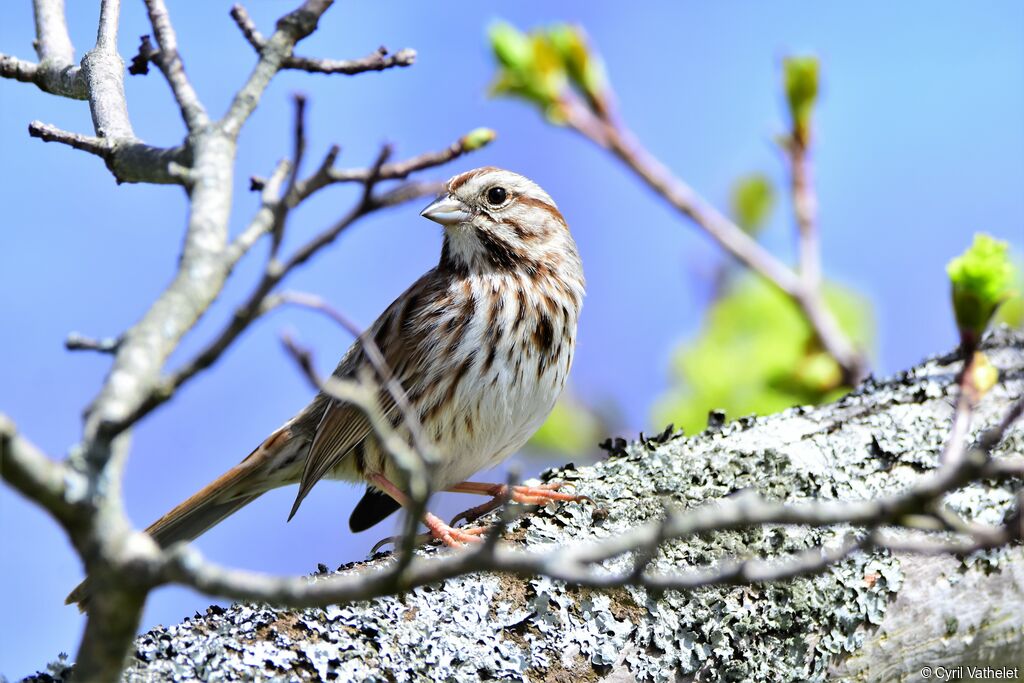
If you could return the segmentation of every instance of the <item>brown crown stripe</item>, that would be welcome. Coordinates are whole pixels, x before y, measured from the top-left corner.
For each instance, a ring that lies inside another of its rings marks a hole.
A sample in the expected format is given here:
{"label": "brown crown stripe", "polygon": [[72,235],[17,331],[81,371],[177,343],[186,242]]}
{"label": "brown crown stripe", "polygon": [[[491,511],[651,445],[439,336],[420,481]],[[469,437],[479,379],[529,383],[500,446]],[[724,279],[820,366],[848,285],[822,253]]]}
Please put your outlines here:
{"label": "brown crown stripe", "polygon": [[488,166],[466,172],[455,177],[448,183],[448,192],[453,193],[470,180],[485,173],[501,170],[492,166]]}

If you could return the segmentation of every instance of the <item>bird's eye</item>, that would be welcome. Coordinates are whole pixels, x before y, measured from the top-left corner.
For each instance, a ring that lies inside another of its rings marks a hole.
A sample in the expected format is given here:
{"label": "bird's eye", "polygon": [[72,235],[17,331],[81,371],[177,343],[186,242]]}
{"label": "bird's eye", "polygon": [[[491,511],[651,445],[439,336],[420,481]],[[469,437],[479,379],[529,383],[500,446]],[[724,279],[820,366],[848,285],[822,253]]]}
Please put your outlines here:
{"label": "bird's eye", "polygon": [[492,187],[487,192],[486,196],[488,203],[494,206],[502,205],[507,197],[507,191],[501,187]]}

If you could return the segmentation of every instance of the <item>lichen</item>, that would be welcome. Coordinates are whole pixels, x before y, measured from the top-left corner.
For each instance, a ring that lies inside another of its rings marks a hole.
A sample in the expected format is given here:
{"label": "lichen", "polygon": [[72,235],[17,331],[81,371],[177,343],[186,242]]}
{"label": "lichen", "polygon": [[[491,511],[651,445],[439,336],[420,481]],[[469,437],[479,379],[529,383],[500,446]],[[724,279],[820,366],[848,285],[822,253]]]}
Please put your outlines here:
{"label": "lichen", "polygon": [[[246,604],[210,609],[207,614],[174,626],[156,628],[139,636],[125,680],[315,680],[362,681],[597,680],[615,670],[622,680],[826,680],[833,664],[859,649],[903,585],[901,560],[885,551],[855,554],[819,575],[770,584],[712,587],[655,595],[638,588],[603,591],[575,588],[540,576],[529,580],[488,574],[463,577],[370,602],[296,611]],[[511,523],[505,538],[527,548],[613,535],[655,518],[667,508],[691,509],[750,488],[774,500],[863,499],[899,492],[936,467],[948,428],[955,368],[950,357],[933,360],[887,381],[872,380],[831,406],[792,409],[776,416],[731,421],[689,438],[671,433],[630,443],[609,441],[610,457],[592,466],[551,470],[542,478],[570,481],[596,502],[549,506]],[[665,572],[711,566],[722,557],[781,558],[809,547],[834,545],[856,530],[846,528],[812,529],[778,526],[707,534],[666,544],[652,561],[650,570]],[[1024,389],[1022,342],[1003,333],[988,343],[989,358],[1008,371],[983,404],[975,421],[977,430],[994,423],[1007,403]],[[979,482],[949,496],[949,508],[966,520],[998,524],[1006,514],[1019,481],[1010,489]],[[999,571],[1000,550],[965,556],[963,570]],[[1024,451],[1024,432],[1017,426],[995,454]],[[606,562],[607,571],[633,566],[629,555]],[[383,567],[390,560],[381,557],[366,564]],[[426,547],[426,556],[443,551]],[[946,631],[956,633],[955,618]]]}

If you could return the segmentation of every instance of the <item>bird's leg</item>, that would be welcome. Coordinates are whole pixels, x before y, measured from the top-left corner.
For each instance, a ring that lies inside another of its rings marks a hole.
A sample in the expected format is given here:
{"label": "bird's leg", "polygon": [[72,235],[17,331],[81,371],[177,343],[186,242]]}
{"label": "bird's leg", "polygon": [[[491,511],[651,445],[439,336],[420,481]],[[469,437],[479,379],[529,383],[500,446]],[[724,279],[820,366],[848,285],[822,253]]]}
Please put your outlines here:
{"label": "bird's leg", "polygon": [[[485,529],[456,529],[449,525],[432,513],[426,512],[423,516],[423,521],[430,531],[432,537],[451,547],[461,547],[465,544],[479,542],[479,536]],[[405,493],[392,483],[382,474],[371,474],[368,478],[372,484],[390,496],[404,508],[408,508],[411,502]],[[390,537],[375,546],[374,551],[384,543],[395,539],[395,537]]]}
{"label": "bird's leg", "polygon": [[461,482],[445,490],[451,492],[477,494],[491,496],[491,500],[460,513],[452,519],[451,526],[462,520],[472,521],[500,506],[507,499],[525,505],[543,505],[552,501],[565,501],[569,502],[590,501],[589,497],[581,495],[564,493],[558,490],[566,484],[561,482],[531,486],[516,485],[511,488],[511,494],[507,485],[472,482]]}

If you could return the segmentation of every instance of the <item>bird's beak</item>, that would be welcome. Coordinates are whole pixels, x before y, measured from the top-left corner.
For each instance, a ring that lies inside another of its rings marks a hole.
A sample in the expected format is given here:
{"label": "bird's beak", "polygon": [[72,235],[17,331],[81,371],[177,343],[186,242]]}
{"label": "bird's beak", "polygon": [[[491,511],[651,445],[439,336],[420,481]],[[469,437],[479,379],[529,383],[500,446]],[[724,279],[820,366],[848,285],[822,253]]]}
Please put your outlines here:
{"label": "bird's beak", "polygon": [[436,200],[421,211],[420,215],[442,225],[452,225],[469,221],[472,215],[468,208],[465,204],[449,195],[444,195]]}

